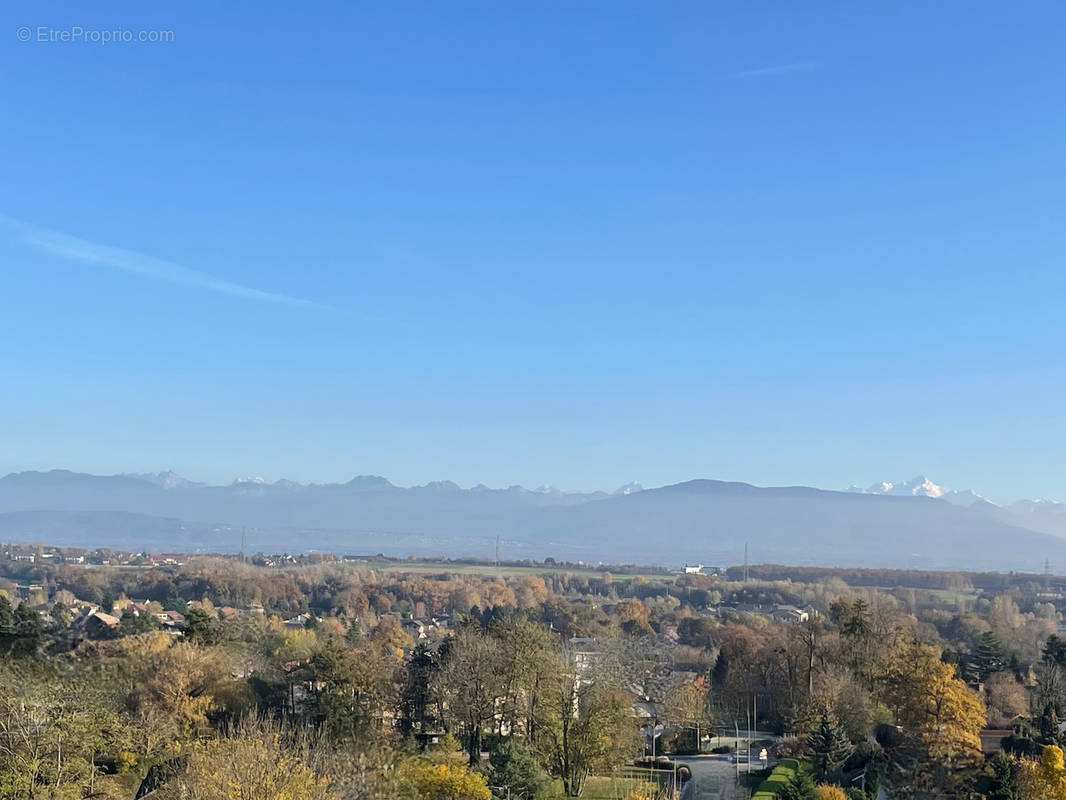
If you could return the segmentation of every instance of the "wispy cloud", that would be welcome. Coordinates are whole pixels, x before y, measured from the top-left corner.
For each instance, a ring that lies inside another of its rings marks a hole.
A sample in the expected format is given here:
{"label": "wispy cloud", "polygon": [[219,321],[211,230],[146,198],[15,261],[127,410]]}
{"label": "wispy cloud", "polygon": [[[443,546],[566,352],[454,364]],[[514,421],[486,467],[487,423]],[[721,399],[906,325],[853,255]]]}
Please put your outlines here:
{"label": "wispy cloud", "polygon": [[800,72],[809,72],[815,70],[819,62],[812,60],[808,60],[777,65],[773,65],[730,73],[731,77],[743,78],[769,76]]}
{"label": "wispy cloud", "polygon": [[317,304],[310,300],[264,291],[232,282],[168,261],[130,250],[95,243],[8,217],[0,214],[0,223],[25,243],[58,257],[88,265],[121,270],[148,279],[172,283],[248,299],[281,304],[313,306]]}

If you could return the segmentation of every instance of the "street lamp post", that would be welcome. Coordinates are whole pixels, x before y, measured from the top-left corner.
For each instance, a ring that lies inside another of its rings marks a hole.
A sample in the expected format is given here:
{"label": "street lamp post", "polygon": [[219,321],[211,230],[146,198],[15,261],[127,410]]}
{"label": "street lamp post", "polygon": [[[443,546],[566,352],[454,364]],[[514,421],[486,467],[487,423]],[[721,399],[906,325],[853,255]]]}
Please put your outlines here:
{"label": "street lamp post", "polygon": [[734,722],[735,732],[735,741],[736,745],[734,759],[736,778],[736,780],[739,784],[739,776],[740,772],[739,767],[739,756],[740,752],[739,745],[739,727],[738,722],[735,718]]}

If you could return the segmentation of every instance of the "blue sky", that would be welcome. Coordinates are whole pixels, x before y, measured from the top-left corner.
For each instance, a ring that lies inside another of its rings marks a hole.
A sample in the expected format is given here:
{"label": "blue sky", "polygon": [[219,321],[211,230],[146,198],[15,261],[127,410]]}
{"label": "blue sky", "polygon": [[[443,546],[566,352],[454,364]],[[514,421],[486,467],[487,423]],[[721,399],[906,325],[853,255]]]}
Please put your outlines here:
{"label": "blue sky", "polygon": [[[404,484],[438,480],[606,489],[633,479],[652,485],[699,477],[836,487],[923,474],[1002,499],[1034,495],[1066,498],[1066,103],[1066,7],[1060,3],[670,4],[612,3],[317,3],[63,3],[5,4],[0,31],[3,179],[0,183],[0,470],[61,467],[103,472],[169,469],[216,482],[243,475],[323,481],[376,472]],[[173,30],[168,43],[36,41],[39,31]]]}

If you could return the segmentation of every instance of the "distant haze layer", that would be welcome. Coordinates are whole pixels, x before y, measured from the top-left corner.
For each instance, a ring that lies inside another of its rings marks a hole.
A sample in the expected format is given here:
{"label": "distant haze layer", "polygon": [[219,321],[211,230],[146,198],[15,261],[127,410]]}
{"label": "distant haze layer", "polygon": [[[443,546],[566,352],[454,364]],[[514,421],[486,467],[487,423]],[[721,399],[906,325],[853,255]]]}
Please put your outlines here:
{"label": "distant haze layer", "polygon": [[205,486],[168,473],[144,476],[99,476],[58,470],[15,473],[0,479],[0,539],[86,547],[108,546],[157,552],[238,551],[243,529],[248,552],[302,552],[316,550],[343,553],[492,558],[499,537],[501,557],[508,559],[561,559],[611,563],[634,562],[672,566],[696,560],[706,564],[739,563],[747,547],[752,561],[827,565],[1040,571],[1047,560],[1054,567],[1066,567],[1066,505],[1041,501],[1001,508],[974,496],[969,504],[922,492],[829,491],[805,487],[764,487],[702,479],[648,490],[632,484],[613,493],[570,493],[551,490],[461,488],[447,481],[404,489],[378,476],[360,476],[346,483],[315,485],[245,480],[226,486]]}

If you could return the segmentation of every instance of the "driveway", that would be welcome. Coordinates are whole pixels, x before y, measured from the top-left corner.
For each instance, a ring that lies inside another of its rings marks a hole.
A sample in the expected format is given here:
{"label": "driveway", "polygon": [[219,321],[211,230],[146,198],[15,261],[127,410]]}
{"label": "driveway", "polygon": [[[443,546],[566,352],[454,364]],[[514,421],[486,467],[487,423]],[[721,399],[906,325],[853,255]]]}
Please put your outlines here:
{"label": "driveway", "polygon": [[730,763],[727,755],[701,755],[699,756],[679,756],[674,759],[677,763],[686,765],[692,770],[692,779],[685,784],[681,794],[681,800],[736,800],[735,764]]}

